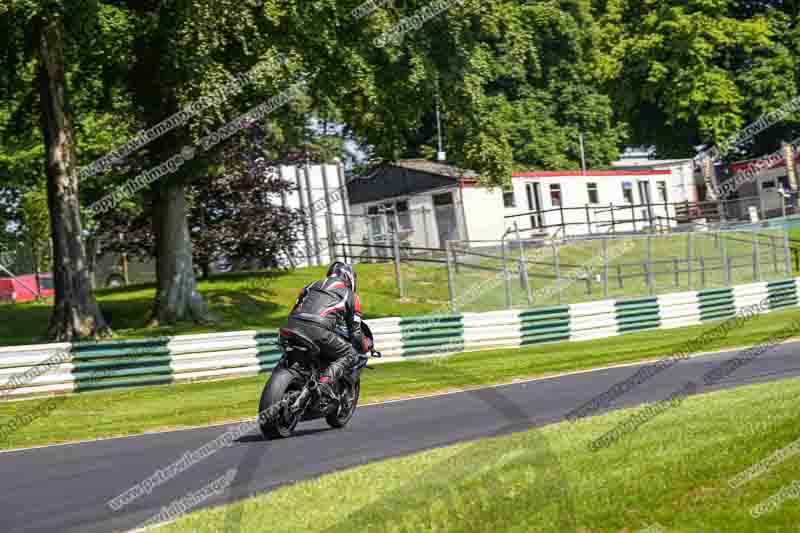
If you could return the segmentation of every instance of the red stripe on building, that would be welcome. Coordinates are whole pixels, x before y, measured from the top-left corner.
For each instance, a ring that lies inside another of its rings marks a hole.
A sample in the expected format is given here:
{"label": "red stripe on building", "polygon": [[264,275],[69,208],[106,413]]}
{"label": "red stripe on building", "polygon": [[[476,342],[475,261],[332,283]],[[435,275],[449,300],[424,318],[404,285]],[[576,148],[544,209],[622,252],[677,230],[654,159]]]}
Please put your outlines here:
{"label": "red stripe on building", "polygon": [[519,172],[515,172],[511,175],[516,178],[527,177],[558,177],[581,176],[593,177],[596,176],[632,176],[669,175],[673,172],[667,168],[663,170],[606,170],[586,171],[585,173],[581,171],[541,171]]}
{"label": "red stripe on building", "polygon": [[[730,163],[731,174],[736,174],[751,170],[756,170],[760,166],[759,163],[763,158],[764,163],[768,163],[770,155],[767,155],[760,159],[756,159],[740,162]],[[760,170],[765,170],[783,167],[786,165],[785,159],[783,155],[777,156],[776,154],[777,161],[767,168],[763,168]]]}

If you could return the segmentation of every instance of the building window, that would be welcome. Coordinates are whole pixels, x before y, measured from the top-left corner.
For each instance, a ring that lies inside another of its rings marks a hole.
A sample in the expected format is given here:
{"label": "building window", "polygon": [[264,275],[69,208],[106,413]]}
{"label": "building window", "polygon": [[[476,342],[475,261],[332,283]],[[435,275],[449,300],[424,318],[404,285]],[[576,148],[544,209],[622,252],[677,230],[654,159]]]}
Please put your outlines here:
{"label": "building window", "polygon": [[622,188],[623,198],[626,203],[633,204],[634,201],[632,185],[631,182],[626,181],[622,183]]}
{"label": "building window", "polygon": [[516,201],[513,186],[507,189],[504,189],[503,194],[503,198],[504,208],[516,208]]}
{"label": "building window", "polygon": [[667,202],[668,198],[667,193],[667,186],[665,181],[657,181],[657,188],[659,197],[659,201],[663,202]]}
{"label": "building window", "polygon": [[370,206],[367,211],[369,224],[370,224],[370,232],[373,238],[377,238],[383,234],[382,227],[382,218],[379,214],[379,209],[376,205],[374,206]]}
{"label": "building window", "polygon": [[587,189],[588,193],[589,203],[594,204],[599,204],[600,203],[597,183],[593,183],[589,182],[591,183],[587,183]]}
{"label": "building window", "polygon": [[557,207],[562,205],[562,201],[561,190],[560,184],[550,184],[550,198],[552,207]]}
{"label": "building window", "polygon": [[395,207],[397,211],[399,221],[400,229],[409,230],[413,229],[411,219],[411,214],[408,207],[408,201],[406,200],[396,202]]}
{"label": "building window", "polygon": [[435,207],[443,206],[447,205],[451,205],[454,203],[453,200],[452,193],[448,192],[446,193],[437,194],[433,196],[433,202]]}

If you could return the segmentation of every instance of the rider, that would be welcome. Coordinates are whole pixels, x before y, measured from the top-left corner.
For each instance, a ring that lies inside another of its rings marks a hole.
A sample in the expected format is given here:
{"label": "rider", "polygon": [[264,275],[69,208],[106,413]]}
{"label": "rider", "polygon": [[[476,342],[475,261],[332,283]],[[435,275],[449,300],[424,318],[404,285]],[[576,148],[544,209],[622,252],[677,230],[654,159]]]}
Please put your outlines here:
{"label": "rider", "polygon": [[330,265],[326,279],[311,283],[302,290],[288,318],[287,328],[298,330],[315,342],[320,349],[320,358],[330,364],[320,377],[320,384],[326,393],[332,396],[332,385],[341,378],[346,370],[353,368],[358,361],[360,353],[366,353],[369,348],[369,340],[365,338],[361,326],[361,305],[357,293],[357,277],[354,268],[349,264],[337,261]]}

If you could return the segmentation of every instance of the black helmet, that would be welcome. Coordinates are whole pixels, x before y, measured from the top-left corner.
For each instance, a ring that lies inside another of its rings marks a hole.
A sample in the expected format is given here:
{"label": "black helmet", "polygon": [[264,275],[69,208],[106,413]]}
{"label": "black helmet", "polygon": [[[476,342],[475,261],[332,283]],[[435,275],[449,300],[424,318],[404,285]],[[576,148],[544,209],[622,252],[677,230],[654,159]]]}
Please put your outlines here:
{"label": "black helmet", "polygon": [[337,261],[330,266],[327,272],[327,277],[337,277],[343,279],[352,291],[357,292],[357,276],[354,268],[349,264]]}

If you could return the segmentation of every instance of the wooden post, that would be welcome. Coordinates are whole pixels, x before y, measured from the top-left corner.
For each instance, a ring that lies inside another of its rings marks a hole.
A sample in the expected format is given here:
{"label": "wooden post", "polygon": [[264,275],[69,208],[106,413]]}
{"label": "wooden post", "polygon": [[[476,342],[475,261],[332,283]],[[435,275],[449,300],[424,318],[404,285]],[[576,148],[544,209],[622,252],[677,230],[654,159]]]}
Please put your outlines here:
{"label": "wooden post", "polygon": [[127,253],[123,252],[121,255],[121,265],[123,278],[125,286],[129,286],[129,265]]}
{"label": "wooden post", "polygon": [[608,239],[604,237],[602,241],[603,261],[603,277],[602,281],[603,291],[603,297],[607,298],[609,294],[609,288],[608,283],[609,273],[608,250]]}
{"label": "wooden post", "polygon": [[701,288],[705,288],[706,282],[705,260],[704,256],[701,255],[699,258],[700,271],[701,277]]}
{"label": "wooden post", "polygon": [[647,240],[647,279],[649,294],[652,295],[655,293],[654,282],[653,264],[652,255],[652,235],[648,233]]}
{"label": "wooden post", "polygon": [[774,236],[770,234],[769,238],[771,247],[771,252],[773,263],[774,273],[778,273],[778,261],[777,248]]}
{"label": "wooden post", "polygon": [[450,308],[451,312],[457,312],[456,301],[456,294],[455,279],[450,251],[451,247],[451,241],[446,241],[445,246],[445,252],[448,274],[448,284],[450,303]]}
{"label": "wooden post", "polygon": [[680,283],[679,278],[679,262],[678,258],[674,258],[673,260],[674,274],[674,283],[675,287],[679,287]]}
{"label": "wooden post", "polygon": [[560,264],[560,259],[557,245],[553,242],[553,256],[554,270],[556,278],[556,285],[558,296],[558,304],[561,305],[562,301],[561,285]]}
{"label": "wooden post", "polygon": [[513,305],[512,292],[511,294],[510,275],[507,265],[507,259],[505,241],[505,234],[501,243],[501,249],[503,265],[503,269],[505,289],[505,293],[506,303],[507,309],[512,309]]}
{"label": "wooden post", "polygon": [[614,211],[613,203],[610,203],[611,224],[612,228],[612,233],[616,234],[616,225]]}
{"label": "wooden post", "polygon": [[593,234],[591,223],[589,208],[588,204],[585,204],[585,209],[587,225],[588,230],[589,234]]}
{"label": "wooden post", "polygon": [[727,248],[726,241],[724,235],[720,235],[720,251],[722,263],[722,267],[724,270],[724,279],[726,287],[732,285],[731,273],[729,267],[729,259],[727,255]]}
{"label": "wooden post", "polygon": [[753,281],[761,281],[760,262],[760,256],[759,243],[757,237],[758,237],[756,227],[754,224],[752,233],[753,261]]}
{"label": "wooden post", "polygon": [[693,271],[694,253],[693,232],[689,230],[687,238],[687,282],[689,290],[691,290],[693,285]]}
{"label": "wooden post", "polygon": [[400,298],[404,298],[405,294],[401,271],[400,241],[399,240],[398,228],[395,226],[395,230],[392,234],[392,236],[394,251],[394,262],[396,282]]}

